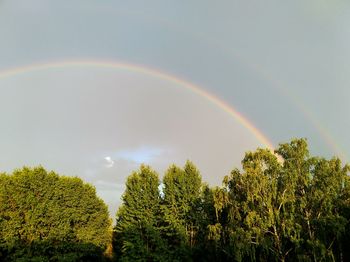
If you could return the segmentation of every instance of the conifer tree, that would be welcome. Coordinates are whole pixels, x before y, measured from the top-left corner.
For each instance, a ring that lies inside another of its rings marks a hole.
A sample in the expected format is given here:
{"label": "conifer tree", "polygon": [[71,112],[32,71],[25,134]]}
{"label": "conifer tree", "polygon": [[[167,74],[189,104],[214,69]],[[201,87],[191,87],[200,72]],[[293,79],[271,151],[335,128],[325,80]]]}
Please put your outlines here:
{"label": "conifer tree", "polygon": [[140,170],[131,174],[127,179],[126,184],[126,189],[122,197],[122,204],[117,213],[117,220],[115,230],[115,240],[116,256],[123,261],[135,261],[141,259],[144,261],[162,261],[164,258],[164,245],[159,228],[160,222],[160,205],[159,178],[157,173],[148,166],[141,165]]}
{"label": "conifer tree", "polygon": [[180,260],[188,259],[197,244],[197,237],[200,229],[199,227],[200,213],[201,189],[202,183],[200,174],[198,170],[191,161],[187,161],[183,169],[173,165],[168,169],[163,179],[164,189],[163,187],[164,198],[162,207],[166,233],[168,241],[169,249],[174,251]]}

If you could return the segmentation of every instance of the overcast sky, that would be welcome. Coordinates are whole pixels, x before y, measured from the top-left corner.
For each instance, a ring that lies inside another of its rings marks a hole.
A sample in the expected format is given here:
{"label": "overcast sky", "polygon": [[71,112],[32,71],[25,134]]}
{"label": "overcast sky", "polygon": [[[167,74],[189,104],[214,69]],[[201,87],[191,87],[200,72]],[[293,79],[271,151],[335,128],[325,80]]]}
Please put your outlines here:
{"label": "overcast sky", "polygon": [[[0,0],[0,71],[36,64],[69,61],[105,61],[134,64],[140,67],[159,70],[170,76],[195,84],[233,107],[276,145],[293,137],[307,137],[313,154],[330,157],[336,155],[349,161],[350,105],[350,2],[341,0],[241,1],[111,1],[77,0],[73,1],[27,0]],[[0,167],[3,172],[25,165],[40,165],[67,175],[77,175],[94,184],[100,196],[107,202],[113,214],[118,206],[126,177],[143,162],[150,164],[162,175],[167,166],[174,162],[182,166],[187,158],[193,160],[202,172],[204,180],[212,184],[220,184],[222,179],[234,166],[238,167],[245,151],[254,149],[262,144],[251,131],[216,105],[186,88],[180,83],[164,79],[150,73],[123,69],[77,66],[65,66],[0,77]]]}

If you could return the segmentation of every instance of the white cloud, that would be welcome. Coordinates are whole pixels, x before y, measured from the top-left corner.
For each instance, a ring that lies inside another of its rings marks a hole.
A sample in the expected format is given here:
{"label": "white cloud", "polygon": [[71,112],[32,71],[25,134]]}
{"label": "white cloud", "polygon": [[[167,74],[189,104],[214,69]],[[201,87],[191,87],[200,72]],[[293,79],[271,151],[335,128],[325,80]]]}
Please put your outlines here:
{"label": "white cloud", "polygon": [[114,166],[114,162],[110,156],[108,156],[104,158],[106,162],[105,167],[110,168]]}
{"label": "white cloud", "polygon": [[164,150],[160,148],[151,147],[147,146],[143,146],[135,149],[128,149],[120,151],[116,153],[116,157],[119,159],[130,161],[139,164],[144,163],[149,164],[159,157],[164,153]]}

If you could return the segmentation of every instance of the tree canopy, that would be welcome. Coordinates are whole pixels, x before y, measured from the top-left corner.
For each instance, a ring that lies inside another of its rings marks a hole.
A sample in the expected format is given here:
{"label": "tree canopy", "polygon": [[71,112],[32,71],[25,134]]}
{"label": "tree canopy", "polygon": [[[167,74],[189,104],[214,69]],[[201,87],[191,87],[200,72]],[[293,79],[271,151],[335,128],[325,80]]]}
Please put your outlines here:
{"label": "tree canopy", "polygon": [[280,144],[276,150],[260,149],[246,153],[239,168],[235,168],[223,178],[222,186],[211,187],[203,182],[198,168],[188,160],[183,167],[171,164],[162,178],[149,166],[143,164],[127,178],[121,204],[116,215],[116,223],[112,234],[111,222],[106,205],[96,195],[95,188],[76,177],[60,176],[41,167],[19,169],[10,174],[0,174],[0,261],[102,261],[106,260],[125,261],[311,261],[350,261],[350,252],[348,245],[350,238],[350,167],[335,157],[329,159],[310,155],[306,139],[295,139],[287,143]]}
{"label": "tree canopy", "polygon": [[[339,158],[326,159],[321,157],[310,156],[306,139],[295,139],[288,143],[282,144],[273,152],[267,149],[258,149],[254,152],[247,152],[244,158],[240,169],[236,168],[223,180],[223,186],[211,188],[202,182],[198,169],[190,162],[186,163],[184,169],[172,164],[163,176],[163,193],[158,192],[159,180],[152,172],[142,172],[145,167],[141,167],[141,173],[134,173],[127,181],[127,188],[123,198],[123,203],[117,215],[117,232],[122,235],[122,226],[127,219],[134,226],[133,233],[125,231],[125,235],[136,237],[146,236],[137,224],[151,222],[153,235],[157,235],[157,248],[163,246],[162,250],[143,248],[152,253],[152,261],[289,261],[345,261],[350,260],[346,242],[349,238],[349,200],[350,185],[348,164],[343,166]],[[134,242],[129,237],[127,242],[116,242],[116,247],[134,246]],[[146,186],[146,181],[153,181],[152,191],[139,189]],[[129,195],[133,197],[135,206],[131,207],[129,203]],[[153,209],[149,209],[143,201],[151,201]],[[121,258],[129,257],[130,253],[120,253]],[[149,256],[143,256],[139,254],[138,258],[148,260]],[[132,215],[138,210],[139,216]],[[131,183],[134,187],[131,192]],[[134,220],[130,220],[131,215]]]}
{"label": "tree canopy", "polygon": [[47,172],[43,167],[17,169],[11,174],[0,174],[0,247],[2,260],[13,261],[22,259],[24,261],[45,261],[49,259],[60,261],[97,260],[102,259],[102,254],[111,241],[111,222],[107,208],[103,201],[96,196],[95,188],[78,178],[60,176],[53,172]]}

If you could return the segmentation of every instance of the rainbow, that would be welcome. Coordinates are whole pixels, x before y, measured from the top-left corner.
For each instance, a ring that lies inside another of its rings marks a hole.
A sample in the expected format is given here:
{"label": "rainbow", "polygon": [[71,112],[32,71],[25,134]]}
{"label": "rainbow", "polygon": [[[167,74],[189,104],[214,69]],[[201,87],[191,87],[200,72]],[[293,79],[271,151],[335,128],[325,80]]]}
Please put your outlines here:
{"label": "rainbow", "polygon": [[318,121],[315,115],[312,111],[294,91],[293,93],[293,88],[288,87],[287,85],[280,80],[274,76],[274,77],[261,66],[254,64],[255,70],[257,72],[268,81],[271,86],[281,94],[291,101],[292,103],[318,132],[320,136],[328,146],[331,149],[336,153],[338,157],[340,157],[345,160],[348,160],[349,158],[342,147],[337,143],[331,135],[327,128],[322,125],[320,121]]}
{"label": "rainbow", "polygon": [[244,56],[240,53],[238,53],[231,49],[227,48],[219,42],[214,39],[205,38],[206,42],[208,42],[212,44],[214,48],[218,48],[222,50],[225,50],[226,54],[238,61],[268,82],[270,86],[282,95],[292,102],[292,103],[301,113],[304,117],[318,132],[320,136],[324,141],[330,149],[331,149],[340,157],[345,160],[349,160],[349,156],[345,152],[345,151],[334,139],[331,135],[328,129],[324,126],[320,122],[312,111],[300,97],[296,93],[292,91],[293,89],[289,87],[275,76],[270,73],[261,65],[251,60]]}
{"label": "rainbow", "polygon": [[255,136],[258,141],[268,148],[273,151],[274,147],[272,142],[259,130],[244,116],[236,110],[236,109],[214,95],[194,84],[187,81],[166,73],[159,70],[135,64],[107,61],[78,60],[80,61],[65,61],[45,63],[38,63],[25,66],[8,69],[0,72],[0,79],[3,78],[12,77],[21,74],[44,70],[68,67],[91,67],[106,68],[120,70],[126,70],[143,74],[149,75],[172,82],[179,85],[204,98],[224,111],[239,122],[243,126],[251,132]]}
{"label": "rainbow", "polygon": [[257,74],[268,82],[270,86],[282,95],[292,102],[292,103],[296,108],[311,124],[318,132],[320,136],[328,146],[335,153],[344,160],[348,160],[349,158],[342,147],[336,142],[330,133],[324,125],[323,126],[309,107],[306,104],[296,93],[292,91],[293,89],[285,83],[278,79],[275,75],[273,76],[264,67],[259,64],[252,61],[248,60],[239,53],[234,52],[230,49],[224,47],[220,45],[220,48],[225,50],[227,54],[228,54],[252,70]]}

